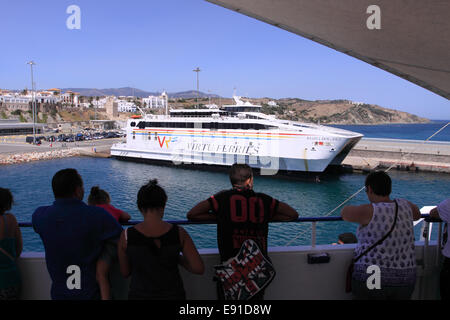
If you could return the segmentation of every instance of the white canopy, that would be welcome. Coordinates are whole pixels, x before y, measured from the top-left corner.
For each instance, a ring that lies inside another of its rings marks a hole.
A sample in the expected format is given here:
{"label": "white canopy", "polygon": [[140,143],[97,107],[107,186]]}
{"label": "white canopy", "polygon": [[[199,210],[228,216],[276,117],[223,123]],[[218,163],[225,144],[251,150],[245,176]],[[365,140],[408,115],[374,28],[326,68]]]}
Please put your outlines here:
{"label": "white canopy", "polygon": [[[421,86],[450,100],[450,0],[206,0],[276,26],[345,53]],[[372,4],[378,6],[379,12],[373,10]],[[380,29],[369,29],[379,24]]]}

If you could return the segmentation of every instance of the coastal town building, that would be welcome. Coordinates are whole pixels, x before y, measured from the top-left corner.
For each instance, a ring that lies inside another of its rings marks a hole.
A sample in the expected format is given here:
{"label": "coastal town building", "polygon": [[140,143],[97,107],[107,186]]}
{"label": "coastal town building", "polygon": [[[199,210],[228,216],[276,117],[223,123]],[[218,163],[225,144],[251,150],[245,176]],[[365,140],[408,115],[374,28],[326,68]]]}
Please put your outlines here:
{"label": "coastal town building", "polygon": [[104,106],[107,114],[113,117],[117,117],[118,115],[118,103],[116,102],[114,97],[108,97],[106,102]]}
{"label": "coastal town building", "polygon": [[117,100],[118,106],[118,112],[136,112],[137,107],[136,106],[133,102],[126,101],[122,100]]}
{"label": "coastal town building", "polygon": [[74,92],[70,91],[66,91],[66,92],[60,95],[61,99],[61,103],[64,104],[75,107],[78,107],[78,99],[79,93]]}
{"label": "coastal town building", "polygon": [[8,94],[4,95],[0,95],[0,109],[5,109],[9,111],[14,111],[18,110],[23,111],[28,111],[30,106],[29,103],[31,102],[31,98],[27,96],[18,95],[12,94]]}
{"label": "coastal town building", "polygon": [[149,96],[146,98],[142,98],[142,101],[144,108],[165,108],[166,106],[166,97],[164,92],[161,96]]}

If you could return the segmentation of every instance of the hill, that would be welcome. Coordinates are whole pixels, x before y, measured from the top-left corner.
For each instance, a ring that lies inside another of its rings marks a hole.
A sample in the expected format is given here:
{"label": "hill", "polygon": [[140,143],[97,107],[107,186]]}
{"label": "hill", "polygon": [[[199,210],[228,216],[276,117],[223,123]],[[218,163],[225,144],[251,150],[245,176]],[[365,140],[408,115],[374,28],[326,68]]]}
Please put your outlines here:
{"label": "hill", "polygon": [[[63,88],[62,91],[68,91],[68,90],[80,93],[80,95],[85,96],[133,96],[137,97],[142,98],[150,96],[157,96],[161,95],[161,92],[153,92],[145,91],[140,89],[129,87],[125,87],[121,88],[109,88],[105,89],[85,88]],[[197,98],[197,91],[195,90],[188,91],[168,93],[169,98]],[[216,97],[220,97],[215,94],[207,94],[199,91],[199,98]]]}

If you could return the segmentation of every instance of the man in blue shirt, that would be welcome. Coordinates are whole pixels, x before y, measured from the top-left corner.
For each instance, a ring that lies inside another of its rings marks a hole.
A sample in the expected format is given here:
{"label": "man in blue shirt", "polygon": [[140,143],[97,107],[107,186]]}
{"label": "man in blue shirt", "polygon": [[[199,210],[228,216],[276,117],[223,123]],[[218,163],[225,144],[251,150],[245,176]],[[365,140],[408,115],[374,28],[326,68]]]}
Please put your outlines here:
{"label": "man in blue shirt", "polygon": [[52,187],[55,198],[53,205],[40,207],[33,213],[32,220],[33,228],[40,236],[44,244],[47,268],[52,280],[51,295],[52,299],[80,299],[84,300],[100,298],[99,288],[96,279],[96,263],[106,240],[118,238],[121,234],[122,228],[118,222],[106,211],[102,208],[86,205],[82,200],[84,196],[84,191],[82,178],[75,169],[65,169],[57,172],[52,179]]}

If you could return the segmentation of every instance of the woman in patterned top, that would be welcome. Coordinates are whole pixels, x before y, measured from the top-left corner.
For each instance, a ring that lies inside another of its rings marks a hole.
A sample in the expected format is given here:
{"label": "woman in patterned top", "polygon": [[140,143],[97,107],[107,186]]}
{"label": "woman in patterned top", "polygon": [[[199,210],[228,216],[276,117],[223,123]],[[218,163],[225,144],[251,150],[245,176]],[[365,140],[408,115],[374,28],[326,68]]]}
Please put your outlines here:
{"label": "woman in patterned top", "polygon": [[[363,255],[355,263],[352,277],[353,299],[410,299],[414,289],[416,278],[416,262],[414,241],[413,220],[420,220],[420,211],[416,205],[404,199],[390,199],[391,188],[392,184],[390,177],[383,171],[378,171],[369,174],[365,180],[366,191],[370,204],[344,207],[341,212],[342,218],[346,221],[359,223],[357,231],[358,244],[355,249],[354,257],[358,257],[366,250],[385,236],[392,228],[392,231],[386,239]],[[370,275],[375,274],[373,270],[379,270],[380,281],[371,282],[375,279]]]}

